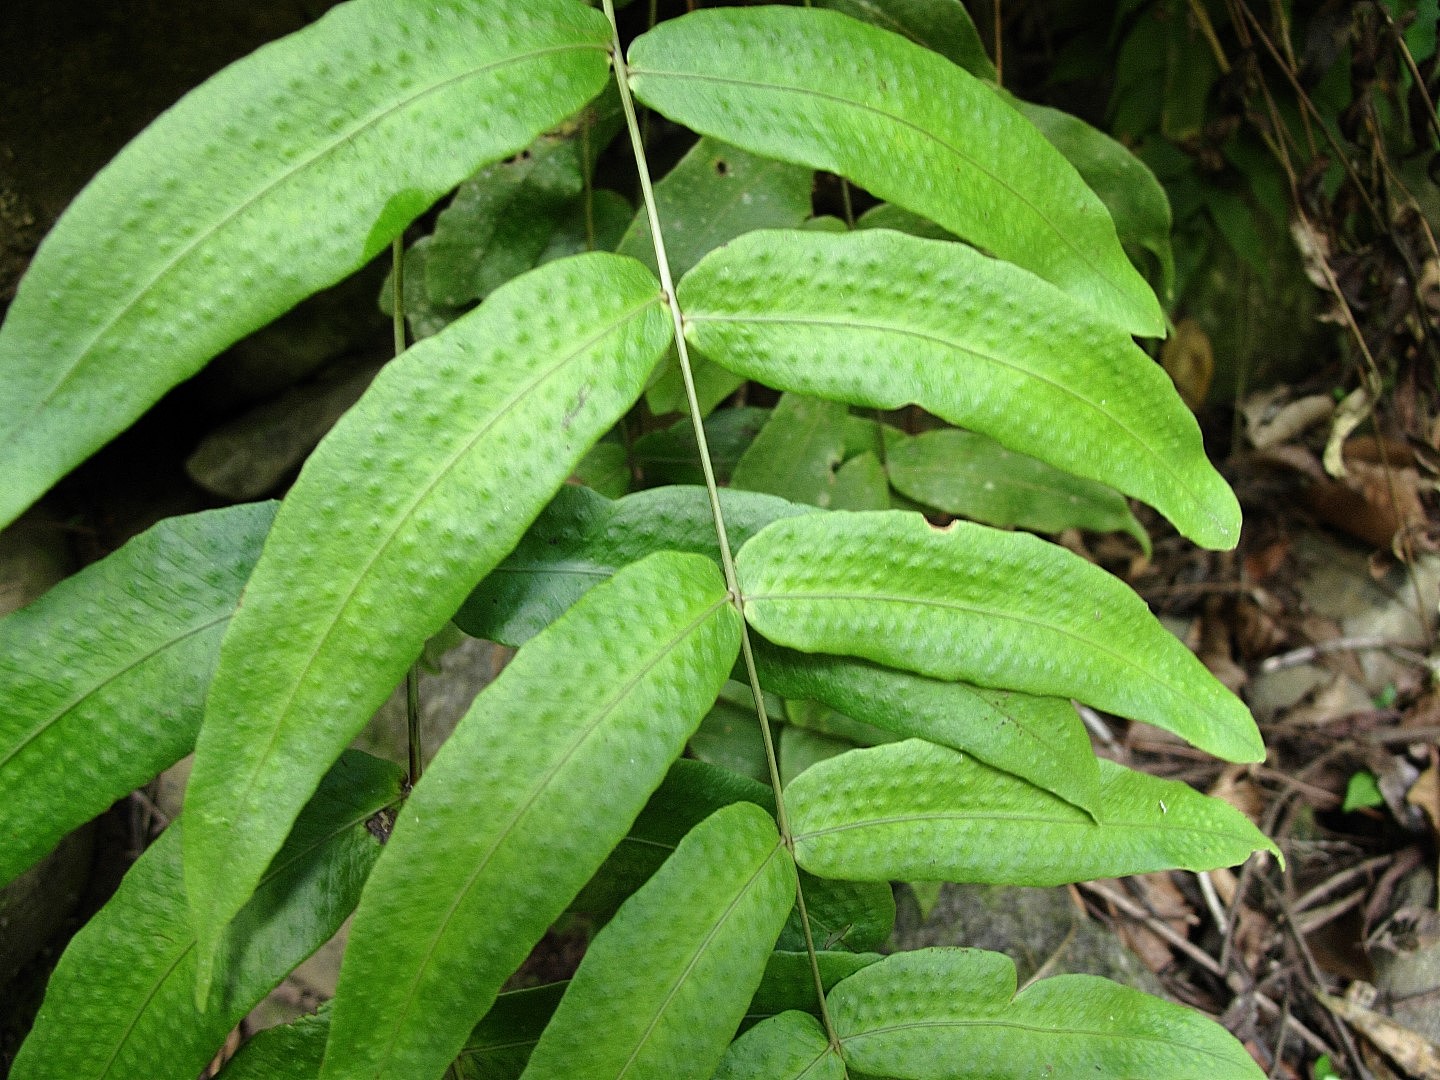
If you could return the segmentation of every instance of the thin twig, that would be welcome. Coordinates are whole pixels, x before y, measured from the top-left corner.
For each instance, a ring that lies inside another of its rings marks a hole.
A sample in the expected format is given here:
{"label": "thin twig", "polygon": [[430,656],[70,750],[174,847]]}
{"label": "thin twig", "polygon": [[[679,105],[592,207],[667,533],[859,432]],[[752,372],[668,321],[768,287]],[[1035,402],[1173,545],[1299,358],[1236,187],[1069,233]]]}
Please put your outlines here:
{"label": "thin twig", "polygon": [[[406,674],[406,698],[408,785],[412,788],[420,780],[423,769],[420,726],[419,662],[418,658],[410,664]],[[395,356],[400,356],[407,348],[404,269],[404,246],[403,231],[392,240],[392,331]]]}
{"label": "thin twig", "polygon": [[996,73],[995,77],[997,86],[1003,86],[1003,15],[1002,0],[993,0],[993,31]]}
{"label": "thin twig", "polygon": [[1201,872],[1196,875],[1203,898],[1212,918],[1222,934],[1228,934],[1231,920],[1216,890],[1213,882],[1208,872]]}
{"label": "thin twig", "polygon": [[1430,742],[1440,740],[1440,725],[1427,725],[1383,731],[1369,732],[1364,736],[1367,741],[1384,746],[1401,745]]}
{"label": "thin twig", "polygon": [[1283,1055],[1289,1026],[1288,1022],[1291,1018],[1290,1001],[1287,999],[1282,1002],[1283,1011],[1277,1033],[1275,1046],[1272,1055],[1272,1064],[1267,1074],[1271,1078],[1278,1076],[1279,1070],[1283,1068]]}
{"label": "thin twig", "polygon": [[1223,973],[1218,962],[1183,935],[1176,931],[1165,921],[1149,912],[1139,903],[1097,882],[1082,882],[1079,887],[1111,904],[1127,916],[1142,922],[1152,931],[1189,957],[1211,974],[1223,978]]}
{"label": "thin twig", "polygon": [[1297,912],[1295,919],[1297,933],[1308,936],[1352,909],[1365,903],[1366,890],[1361,889],[1337,900],[1313,909],[1303,914]]}
{"label": "thin twig", "polygon": [[1393,856],[1385,855],[1371,858],[1350,867],[1338,873],[1306,892],[1292,902],[1292,910],[1298,914],[1325,900],[1355,880],[1369,876],[1370,872],[1390,863]]}
{"label": "thin twig", "polygon": [[[1293,910],[1279,888],[1262,875],[1260,879],[1263,887],[1270,892],[1282,915],[1282,923],[1301,957],[1313,988],[1325,988],[1325,983],[1320,968],[1308,943],[1296,922]],[[1358,1049],[1348,1025],[1327,1010],[1325,1014],[1332,1022],[1335,1030],[1343,1043],[1351,1065],[1363,1080],[1375,1080],[1360,1056]]]}
{"label": "thin twig", "polygon": [[1094,709],[1080,702],[1073,702],[1076,710],[1090,733],[1096,738],[1112,753],[1122,758],[1125,754],[1125,749],[1117,740],[1104,720]]}
{"label": "thin twig", "polygon": [[1191,14],[1205,39],[1222,74],[1229,75],[1231,71],[1231,65],[1219,40],[1210,17],[1200,0],[1188,0]]}
{"label": "thin twig", "polygon": [[1426,118],[1436,135],[1440,137],[1440,116],[1437,116],[1436,107],[1430,96],[1426,82],[1403,36],[1398,32],[1393,18],[1383,5],[1376,5],[1377,10],[1394,35],[1398,47],[1402,55],[1415,87],[1420,94],[1425,107]]}
{"label": "thin twig", "polygon": [[1022,991],[1034,983],[1046,977],[1058,966],[1060,959],[1073,941],[1078,931],[1079,924],[1077,919],[1072,917],[1071,924],[1064,938],[1034,973],[1018,990]]}
{"label": "thin twig", "polygon": [[1259,666],[1261,674],[1269,674],[1288,668],[1312,662],[1321,656],[1336,652],[1386,650],[1391,652],[1399,659],[1421,666],[1429,666],[1429,660],[1409,646],[1402,645],[1382,635],[1360,635],[1314,643],[1266,658]]}
{"label": "thin twig", "polygon": [[1299,82],[1298,76],[1286,63],[1252,12],[1242,3],[1234,3],[1234,9],[1243,16],[1243,20],[1236,20],[1238,29],[1248,22],[1287,80],[1305,112],[1312,115],[1324,135],[1336,159],[1340,161],[1375,222],[1383,227],[1385,222],[1349,158],[1337,141],[1314,104]]}

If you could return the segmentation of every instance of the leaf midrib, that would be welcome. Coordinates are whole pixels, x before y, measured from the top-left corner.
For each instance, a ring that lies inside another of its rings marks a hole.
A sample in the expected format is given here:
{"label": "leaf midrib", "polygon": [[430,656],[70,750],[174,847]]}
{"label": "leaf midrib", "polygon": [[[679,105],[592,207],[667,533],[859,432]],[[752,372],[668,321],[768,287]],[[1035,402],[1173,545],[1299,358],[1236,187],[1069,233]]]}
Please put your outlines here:
{"label": "leaf midrib", "polygon": [[[1051,486],[1042,481],[1025,479],[1010,475],[988,481],[994,485],[982,491],[999,493],[1014,491],[1070,500],[1076,506],[1088,505],[1100,510],[1112,510],[1090,493],[1077,493],[1058,486]],[[904,465],[910,476],[923,482],[918,487],[932,483],[936,480],[952,480],[962,478],[966,472],[980,472],[970,464],[962,463],[953,468],[936,465]],[[962,490],[973,490],[973,485],[961,483]],[[948,490],[942,489],[942,497],[948,498]],[[897,465],[892,455],[891,465],[892,469]],[[937,489],[931,486],[928,491],[932,493]]]}
{"label": "leaf midrib", "polygon": [[588,562],[582,559],[565,559],[548,562],[538,558],[530,561],[520,562],[507,561],[495,567],[490,574],[544,577],[565,575],[601,579],[612,577],[619,568],[596,562]]}
{"label": "leaf midrib", "polygon": [[793,835],[797,844],[817,838],[860,829],[925,822],[1008,822],[1094,830],[1134,832],[1138,831],[1193,835],[1228,841],[1242,840],[1237,832],[1216,827],[1180,824],[1146,823],[1132,821],[1084,820],[1057,817],[1041,813],[1009,812],[982,809],[973,811],[955,810],[908,813],[859,819]]}

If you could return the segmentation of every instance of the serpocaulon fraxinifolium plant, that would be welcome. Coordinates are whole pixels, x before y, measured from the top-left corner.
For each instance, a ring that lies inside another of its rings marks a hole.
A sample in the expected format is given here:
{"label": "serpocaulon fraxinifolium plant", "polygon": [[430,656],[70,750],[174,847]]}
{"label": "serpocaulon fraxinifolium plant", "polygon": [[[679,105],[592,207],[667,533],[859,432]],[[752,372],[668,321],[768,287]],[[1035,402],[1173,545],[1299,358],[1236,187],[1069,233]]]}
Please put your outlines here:
{"label": "serpocaulon fraxinifolium plant", "polygon": [[[1168,206],[1150,174],[1099,131],[1002,95],[961,6],[858,5],[885,30],[839,11],[777,6],[701,10],[663,21],[623,46],[612,13],[572,0],[356,0],[223,70],[155,121],[80,194],[39,250],[0,331],[0,521],[10,522],[171,388],[236,340],[390,249],[419,214],[457,192],[406,254],[389,303],[415,336],[319,445],[284,499],[167,519],[0,623],[0,883],[15,879],[75,828],[194,749],[183,812],[62,955],[14,1077],[195,1077],[247,1011],[354,913],[335,999],[316,1015],[256,1037],[224,1068],[224,1077],[1022,1077],[1260,1077],[1241,1044],[1200,1014],[1091,976],[1048,977],[1021,990],[1005,956],[957,947],[879,956],[890,929],[895,880],[1047,885],[1162,870],[1227,867],[1274,846],[1229,805],[1094,756],[1072,701],[1162,727],[1222,759],[1257,762],[1265,751],[1250,715],[1117,579],[1038,535],[1074,525],[1146,536],[1125,498],[1144,500],[1201,546],[1234,546],[1239,505],[1205,457],[1196,423],[1133,337],[1163,334],[1162,306],[1140,269],[1168,266]],[[449,620],[519,650],[419,776],[346,747]],[[603,923],[568,984],[503,993],[507,980],[554,922],[579,910]],[[639,109],[698,137],[666,177],[652,184]],[[856,221],[812,216],[817,170],[865,190],[877,203]],[[612,142],[635,162],[639,202],[597,185],[596,158]],[[773,409],[715,407],[747,379],[782,393]],[[624,425],[640,399],[682,418],[636,437]],[[914,404],[936,422],[919,436],[884,424],[884,412]],[[934,528],[915,505],[970,519]]]}

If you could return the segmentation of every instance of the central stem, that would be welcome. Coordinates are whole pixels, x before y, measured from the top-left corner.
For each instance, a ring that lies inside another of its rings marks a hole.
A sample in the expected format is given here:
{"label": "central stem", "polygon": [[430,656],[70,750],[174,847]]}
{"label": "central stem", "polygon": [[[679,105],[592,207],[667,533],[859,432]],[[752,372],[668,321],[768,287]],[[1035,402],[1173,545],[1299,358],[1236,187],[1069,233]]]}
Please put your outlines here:
{"label": "central stem", "polygon": [[[420,730],[419,663],[418,659],[407,669],[406,684],[407,745],[408,783],[411,788],[420,780],[423,767]],[[402,354],[407,346],[405,305],[404,260],[403,232],[392,241],[392,326],[395,356]]]}
{"label": "central stem", "polygon": [[[633,150],[664,299],[672,318],[677,354],[689,412],[716,531],[723,574],[730,597],[740,615],[741,651],[758,719],[776,805],[777,824],[783,842],[793,855],[794,839],[786,811],[776,750],[744,613],[744,600],[737,576],[713,468],[685,336],[684,317],[677,300],[646,155],[643,136],[628,82],[628,71],[614,13],[613,0],[601,0],[612,30],[612,59],[621,102]],[[816,990],[820,1016],[832,1046],[840,1045],[826,1006],[823,980],[801,886],[797,879],[796,902]]]}

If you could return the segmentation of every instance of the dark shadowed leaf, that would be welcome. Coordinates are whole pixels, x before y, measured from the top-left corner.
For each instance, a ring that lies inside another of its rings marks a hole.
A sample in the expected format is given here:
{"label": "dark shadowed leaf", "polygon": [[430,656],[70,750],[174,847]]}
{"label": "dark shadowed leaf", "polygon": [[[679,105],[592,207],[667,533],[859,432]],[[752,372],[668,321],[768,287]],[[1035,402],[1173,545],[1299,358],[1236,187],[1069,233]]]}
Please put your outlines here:
{"label": "dark shadowed leaf", "polygon": [[969,753],[994,768],[1009,771],[1088,811],[1095,805],[1100,777],[1086,730],[1069,699],[1043,697],[934,679],[845,656],[800,653],[762,640],[756,642],[755,654],[763,686],[787,698],[819,701],[847,716],[903,737],[917,737]]}
{"label": "dark shadowed leaf", "polygon": [[113,899],[72,940],[48,984],[45,1002],[11,1075],[18,1080],[62,1077],[66,1080],[192,1080],[214,1056],[233,1027],[298,964],[333,935],[353,909],[369,871],[380,854],[383,828],[376,815],[393,815],[401,797],[401,771],[394,765],[351,750],[332,768],[254,894],[222,941],[215,990],[203,1012],[194,1007],[196,941],[181,877],[181,822],[174,825],[133,865]]}
{"label": "dark shadowed leaf", "polygon": [[889,478],[897,491],[918,502],[951,514],[999,527],[1018,527],[1055,534],[1071,527],[1101,532],[1124,531],[1137,539],[1148,555],[1150,539],[1121,494],[1108,486],[1074,476],[1030,456],[1010,451],[991,438],[972,432],[944,428],[897,442],[887,452]]}
{"label": "dark shadowed leaf", "polygon": [[[621,567],[659,550],[685,551],[706,555],[719,563],[718,541],[710,505],[703,487],[680,486],[649,489],[612,501],[586,488],[566,486],[536,520],[514,551],[472,592],[453,619],[467,634],[518,646],[556,618],[591,587],[609,577]],[[732,545],[737,546],[777,518],[810,511],[770,495],[726,490],[719,494]]]}
{"label": "dark shadowed leaf", "polygon": [[266,502],[165,520],[0,622],[0,782],[0,886],[48,853],[65,835],[190,752],[199,728],[205,695],[221,639],[274,516],[275,504]]}

